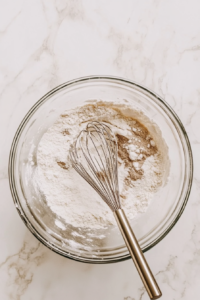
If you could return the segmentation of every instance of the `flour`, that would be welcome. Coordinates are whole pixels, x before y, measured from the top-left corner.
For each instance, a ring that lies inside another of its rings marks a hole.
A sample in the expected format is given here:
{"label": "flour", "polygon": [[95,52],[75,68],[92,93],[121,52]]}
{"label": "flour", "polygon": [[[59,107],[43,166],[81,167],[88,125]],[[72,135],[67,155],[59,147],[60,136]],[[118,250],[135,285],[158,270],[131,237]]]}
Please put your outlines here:
{"label": "flour", "polygon": [[[77,227],[94,228],[92,229],[104,228],[110,225],[116,225],[113,215],[109,208],[87,182],[80,176],[76,172],[72,167],[68,156],[70,146],[77,135],[86,126],[87,122],[94,120],[102,121],[108,124],[114,132],[118,140],[118,167],[120,195],[122,206],[130,220],[146,211],[154,195],[161,185],[165,182],[168,171],[168,150],[159,130],[145,115],[144,122],[141,122],[143,114],[132,108],[111,103],[95,102],[63,113],[53,125],[47,131],[43,136],[39,144],[37,154],[37,175],[40,189],[45,196],[46,203],[55,214],[67,223]],[[152,137],[153,131],[149,132],[145,126],[151,123],[151,128],[155,128],[156,136]],[[57,220],[57,227],[60,223]]]}

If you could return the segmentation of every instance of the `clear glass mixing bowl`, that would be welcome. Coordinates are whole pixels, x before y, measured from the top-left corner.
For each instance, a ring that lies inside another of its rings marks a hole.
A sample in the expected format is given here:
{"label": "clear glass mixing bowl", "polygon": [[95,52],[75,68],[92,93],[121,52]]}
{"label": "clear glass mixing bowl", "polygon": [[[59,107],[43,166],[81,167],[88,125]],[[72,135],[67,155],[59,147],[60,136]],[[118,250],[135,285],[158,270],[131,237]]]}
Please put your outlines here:
{"label": "clear glass mixing bowl", "polygon": [[151,119],[158,125],[169,148],[169,156],[171,163],[169,181],[156,194],[146,213],[131,221],[131,225],[138,239],[143,251],[147,251],[163,239],[176,223],[181,215],[187,202],[191,188],[193,172],[192,154],[190,144],[185,130],[180,120],[166,102],[153,92],[138,84],[121,78],[102,76],[92,76],[78,79],[62,84],[49,92],[34,105],[23,119],[14,137],[10,152],[9,167],[9,175],[10,187],[16,208],[20,216],[28,228],[42,243],[55,252],[72,259],[84,262],[97,263],[106,263],[119,261],[131,258],[117,227],[111,227],[106,229],[96,230],[77,229],[58,218],[47,206],[44,197],[35,187],[32,180],[37,166],[36,152],[38,144],[42,136],[64,110],[74,108],[87,100],[100,99],[107,101],[125,100],[142,110]]}

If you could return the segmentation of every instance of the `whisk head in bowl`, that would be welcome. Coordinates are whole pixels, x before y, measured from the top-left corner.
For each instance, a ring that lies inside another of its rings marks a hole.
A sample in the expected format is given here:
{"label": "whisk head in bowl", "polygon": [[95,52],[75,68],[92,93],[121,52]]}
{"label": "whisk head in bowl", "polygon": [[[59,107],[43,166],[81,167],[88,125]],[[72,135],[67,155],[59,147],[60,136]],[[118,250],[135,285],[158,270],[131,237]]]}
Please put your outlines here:
{"label": "whisk head in bowl", "polygon": [[114,211],[121,208],[120,200],[119,195],[118,178],[117,155],[117,141],[115,136],[110,127],[103,123],[96,121],[94,121],[87,124],[86,129],[81,131],[76,140],[70,149],[70,158],[72,165],[77,172],[96,190],[101,197],[108,205],[112,209],[110,210]]}

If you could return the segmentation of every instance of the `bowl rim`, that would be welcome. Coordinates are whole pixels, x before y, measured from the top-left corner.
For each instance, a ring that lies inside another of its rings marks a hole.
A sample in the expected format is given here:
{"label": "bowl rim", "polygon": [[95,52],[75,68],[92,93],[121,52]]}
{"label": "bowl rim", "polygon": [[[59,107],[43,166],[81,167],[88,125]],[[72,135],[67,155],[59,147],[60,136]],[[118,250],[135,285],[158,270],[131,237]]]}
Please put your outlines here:
{"label": "bowl rim", "polygon": [[76,261],[95,264],[101,264],[117,262],[123,261],[131,258],[130,254],[126,254],[118,257],[102,259],[100,258],[91,258],[80,256],[75,255],[71,253],[66,252],[62,250],[54,244],[45,239],[37,230],[26,216],[20,201],[18,195],[15,184],[14,171],[15,151],[17,147],[21,134],[26,124],[36,109],[40,107],[48,98],[63,88],[68,87],[71,85],[82,83],[95,80],[111,80],[116,81],[119,83],[129,84],[137,87],[150,94],[158,100],[174,117],[177,122],[184,137],[186,143],[186,147],[188,152],[189,164],[189,170],[188,175],[189,175],[187,191],[186,192],[183,203],[179,209],[178,213],[175,217],[170,223],[164,232],[154,241],[143,250],[143,253],[151,249],[157,244],[170,232],[181,216],[186,206],[191,190],[193,179],[193,158],[191,146],[188,136],[184,127],[180,119],[176,113],[164,99],[150,89],[134,81],[120,77],[115,76],[103,75],[92,75],[78,78],[71,80],[59,85],[48,92],[35,103],[29,110],[24,117],[19,125],[12,142],[10,150],[8,166],[9,185],[13,200],[16,208],[22,220],[26,226],[37,239],[44,245],[51,250],[63,256]]}

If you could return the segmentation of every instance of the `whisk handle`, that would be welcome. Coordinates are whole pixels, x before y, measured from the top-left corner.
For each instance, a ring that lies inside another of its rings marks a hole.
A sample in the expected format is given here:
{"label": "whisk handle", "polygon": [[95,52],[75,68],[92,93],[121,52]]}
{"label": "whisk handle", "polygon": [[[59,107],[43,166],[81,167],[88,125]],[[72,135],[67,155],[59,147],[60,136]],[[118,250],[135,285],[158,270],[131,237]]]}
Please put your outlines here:
{"label": "whisk handle", "polygon": [[149,295],[150,299],[156,299],[161,298],[162,294],[156,281],[150,269],[141,249],[137,240],[134,234],[126,216],[123,210],[119,209],[113,212],[125,242],[130,253],[134,263],[142,280],[145,287]]}

